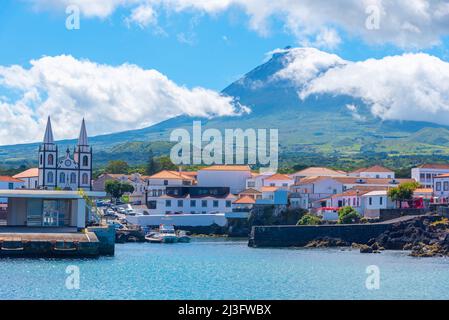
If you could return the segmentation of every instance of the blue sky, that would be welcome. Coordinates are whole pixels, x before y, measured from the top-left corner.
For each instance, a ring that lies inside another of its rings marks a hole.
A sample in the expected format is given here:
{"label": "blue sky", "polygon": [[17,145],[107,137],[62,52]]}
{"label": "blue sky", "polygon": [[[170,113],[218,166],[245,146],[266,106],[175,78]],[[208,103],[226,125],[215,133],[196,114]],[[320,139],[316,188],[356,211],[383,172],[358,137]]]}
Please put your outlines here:
{"label": "blue sky", "polygon": [[[145,127],[181,114],[201,116],[239,115],[231,97],[219,96],[221,90],[267,59],[267,53],[286,46],[318,48],[322,53],[313,51],[311,61],[335,61],[327,53],[333,53],[347,61],[361,61],[360,68],[351,67],[364,87],[338,87],[328,79],[321,79],[327,88],[311,88],[311,92],[355,93],[359,98],[371,102],[377,111],[388,117],[401,115],[402,103],[397,103],[397,110],[385,105],[386,100],[394,106],[396,97],[401,97],[411,87],[429,86],[429,90],[415,92],[416,99],[408,101],[416,107],[417,116],[425,106],[436,105],[434,113],[449,111],[449,98],[445,87],[438,87],[442,81],[439,72],[449,65],[449,0],[386,1],[382,0],[323,0],[319,1],[303,0],[208,0],[2,0],[0,7],[0,108],[4,116],[0,120],[0,144],[34,141],[40,137],[48,114],[53,116],[57,139],[73,137],[77,133],[80,120],[84,117],[91,126],[90,134],[99,134]],[[374,67],[398,75],[395,79],[398,88],[391,89],[392,84],[379,75],[376,86],[386,89],[381,92],[371,92],[365,80],[373,75],[363,75]],[[66,25],[66,7],[73,4],[80,10],[80,30],[67,30]],[[367,19],[372,17],[372,3],[379,26],[373,29],[366,27]],[[424,51],[426,56],[415,55],[404,58],[386,59],[393,56]],[[287,67],[293,80],[299,71],[293,64]],[[407,64],[414,65],[416,71],[411,77]],[[16,132],[14,141],[7,135],[12,131]],[[346,72],[347,84],[352,80]],[[409,81],[406,89],[400,84]]]}
{"label": "blue sky", "polygon": [[[3,45],[0,51],[0,64],[5,65],[17,64],[28,66],[29,61],[45,55],[50,56],[69,54],[79,59],[87,59],[100,63],[115,65],[126,63],[136,64],[146,69],[156,69],[180,85],[201,86],[219,91],[259,64],[263,62],[266,53],[277,48],[282,48],[288,45],[294,46],[298,45],[297,38],[283,27],[283,22],[276,18],[270,19],[270,35],[261,35],[248,28],[248,16],[239,10],[233,9],[213,16],[198,12],[164,13],[159,16],[159,24],[164,28],[164,34],[159,33],[151,26],[143,29],[137,25],[127,25],[125,18],[129,11],[126,7],[117,9],[112,15],[105,18],[81,18],[81,28],[77,30],[66,30],[65,25],[66,15],[63,9],[45,11],[33,9],[27,1],[3,0],[0,9],[0,41]],[[340,46],[329,50],[348,60],[364,60],[368,58],[378,58],[411,50],[406,50],[389,45],[379,45],[367,44],[358,37],[342,33],[345,39]],[[446,59],[447,40],[444,45],[419,50],[432,53]],[[186,43],[179,39],[182,33],[191,43]]]}

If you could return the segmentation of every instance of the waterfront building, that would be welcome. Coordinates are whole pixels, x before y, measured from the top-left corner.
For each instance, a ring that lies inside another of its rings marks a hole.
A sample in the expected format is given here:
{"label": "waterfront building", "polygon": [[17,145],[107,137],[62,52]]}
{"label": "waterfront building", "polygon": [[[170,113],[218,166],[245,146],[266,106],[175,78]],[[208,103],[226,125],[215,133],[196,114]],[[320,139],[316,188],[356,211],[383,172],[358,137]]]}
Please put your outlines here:
{"label": "waterfront building", "polygon": [[166,186],[164,194],[149,202],[150,214],[211,214],[232,212],[232,202],[236,200],[237,196],[231,193],[229,187],[211,187],[189,186]]}
{"label": "waterfront building", "polygon": [[89,145],[84,118],[82,121],[80,132],[77,144],[73,151],[73,158],[68,147],[64,156],[60,158],[58,146],[55,144],[50,117],[49,116],[46,128],[43,142],[39,148],[38,159],[38,183],[40,189],[51,189],[76,190],[80,189],[87,190],[92,190],[92,149]]}
{"label": "waterfront building", "polygon": [[[0,191],[3,190],[8,190],[21,189],[25,187],[25,183],[23,180],[8,176],[0,176]],[[6,204],[7,200],[6,198],[0,198],[0,204]]]}
{"label": "waterfront building", "polygon": [[387,179],[394,179],[395,177],[395,172],[389,169],[382,166],[376,165],[371,167],[366,168],[362,168],[349,173],[348,175],[354,177],[368,178]]}
{"label": "waterfront building", "polygon": [[372,191],[362,195],[362,203],[363,213],[364,217],[371,218],[378,218],[380,215],[380,210],[385,209],[392,209],[396,208],[396,202],[392,201],[390,197],[388,197],[388,190],[378,190],[376,191]]}
{"label": "waterfront building", "polygon": [[340,194],[350,189],[362,187],[367,188],[390,188],[395,187],[402,183],[411,182],[416,181],[413,179],[396,179],[374,178],[365,178],[344,176],[346,177],[315,177],[303,178],[302,180],[291,187],[293,194],[291,197],[292,201],[301,208],[306,209],[318,208],[323,206],[320,202],[320,200],[326,199],[334,195]]}
{"label": "waterfront building", "polygon": [[39,185],[38,182],[39,176],[39,172],[38,168],[30,168],[13,176],[13,178],[19,179],[23,181],[24,183],[24,188],[31,189],[37,189]]}
{"label": "waterfront building", "polygon": [[[75,231],[86,227],[87,221],[91,218],[89,209],[83,196],[77,191],[36,190],[16,189],[18,190],[0,190],[0,198],[6,198],[8,203],[7,207],[6,222],[6,226],[25,227],[60,227],[71,228]],[[88,197],[104,197],[105,193],[85,192]]]}
{"label": "waterfront building", "polygon": [[443,175],[438,175],[433,177],[434,184],[433,187],[433,194],[437,199],[438,197],[438,203],[449,203],[449,174],[441,174]]}
{"label": "waterfront building", "polygon": [[434,188],[434,177],[445,174],[449,174],[449,164],[424,164],[417,167],[411,169],[411,177],[421,184],[423,188]]}

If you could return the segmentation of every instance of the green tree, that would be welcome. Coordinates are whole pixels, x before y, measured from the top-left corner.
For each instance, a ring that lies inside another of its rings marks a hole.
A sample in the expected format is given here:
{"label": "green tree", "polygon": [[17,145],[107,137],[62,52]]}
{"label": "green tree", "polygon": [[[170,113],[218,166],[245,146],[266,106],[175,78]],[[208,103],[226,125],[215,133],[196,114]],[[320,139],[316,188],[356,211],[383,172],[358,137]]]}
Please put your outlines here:
{"label": "green tree", "polygon": [[356,223],[360,221],[360,216],[359,214],[353,207],[349,206],[345,206],[339,210],[338,215],[339,216],[338,221],[339,224],[349,224]]}
{"label": "green tree", "polygon": [[154,172],[158,172],[164,170],[177,170],[177,166],[171,162],[171,160],[169,156],[162,156],[157,158],[156,159],[156,171]]}
{"label": "green tree", "polygon": [[405,201],[411,201],[413,198],[413,194],[415,190],[419,187],[419,183],[415,182],[409,182],[401,184],[400,185],[396,187],[389,190],[388,192],[388,196],[394,201],[399,202],[399,207],[402,208],[402,202]]}
{"label": "green tree", "polygon": [[126,193],[130,193],[134,192],[134,187],[130,184],[126,182],[122,182],[115,180],[107,180],[105,184],[105,191],[111,196],[111,200],[115,200],[115,204],[118,198],[119,199]]}
{"label": "green tree", "polygon": [[156,173],[157,171],[157,167],[156,163],[154,159],[153,151],[150,148],[149,152],[149,156],[148,161],[146,167],[145,173],[148,175],[152,175]]}
{"label": "green tree", "polygon": [[298,221],[297,225],[317,225],[321,224],[321,218],[315,215],[307,214],[306,214]]}
{"label": "green tree", "polygon": [[128,173],[129,169],[129,167],[128,163],[122,160],[112,160],[110,161],[109,161],[105,169],[105,172],[113,174],[124,174]]}

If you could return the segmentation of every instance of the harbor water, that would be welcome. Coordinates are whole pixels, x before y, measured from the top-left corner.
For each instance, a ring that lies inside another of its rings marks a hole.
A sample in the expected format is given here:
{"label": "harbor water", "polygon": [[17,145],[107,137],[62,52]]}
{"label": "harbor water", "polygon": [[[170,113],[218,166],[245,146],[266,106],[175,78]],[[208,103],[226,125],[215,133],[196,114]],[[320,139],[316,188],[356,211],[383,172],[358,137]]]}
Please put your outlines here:
{"label": "harbor water", "polygon": [[[7,299],[449,299],[449,258],[430,258],[422,259],[409,257],[407,252],[386,251],[379,254],[360,254],[357,250],[325,249],[256,249],[247,247],[247,241],[219,239],[194,239],[191,243],[165,244],[133,243],[117,244],[115,256],[93,259],[0,259],[0,299]],[[365,280],[373,274],[366,273],[375,265],[379,273],[379,288],[368,290]]]}

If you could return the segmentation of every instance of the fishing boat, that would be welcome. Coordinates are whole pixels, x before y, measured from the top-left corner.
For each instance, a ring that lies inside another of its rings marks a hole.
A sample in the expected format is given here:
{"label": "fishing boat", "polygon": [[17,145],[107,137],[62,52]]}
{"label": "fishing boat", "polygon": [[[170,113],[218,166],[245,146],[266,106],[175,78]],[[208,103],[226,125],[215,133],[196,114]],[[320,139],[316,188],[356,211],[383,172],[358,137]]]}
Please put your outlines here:
{"label": "fishing boat", "polygon": [[145,237],[146,240],[152,243],[176,243],[178,240],[178,238],[175,231],[174,226],[170,225],[160,225],[159,230],[158,232],[151,232],[146,236]]}

